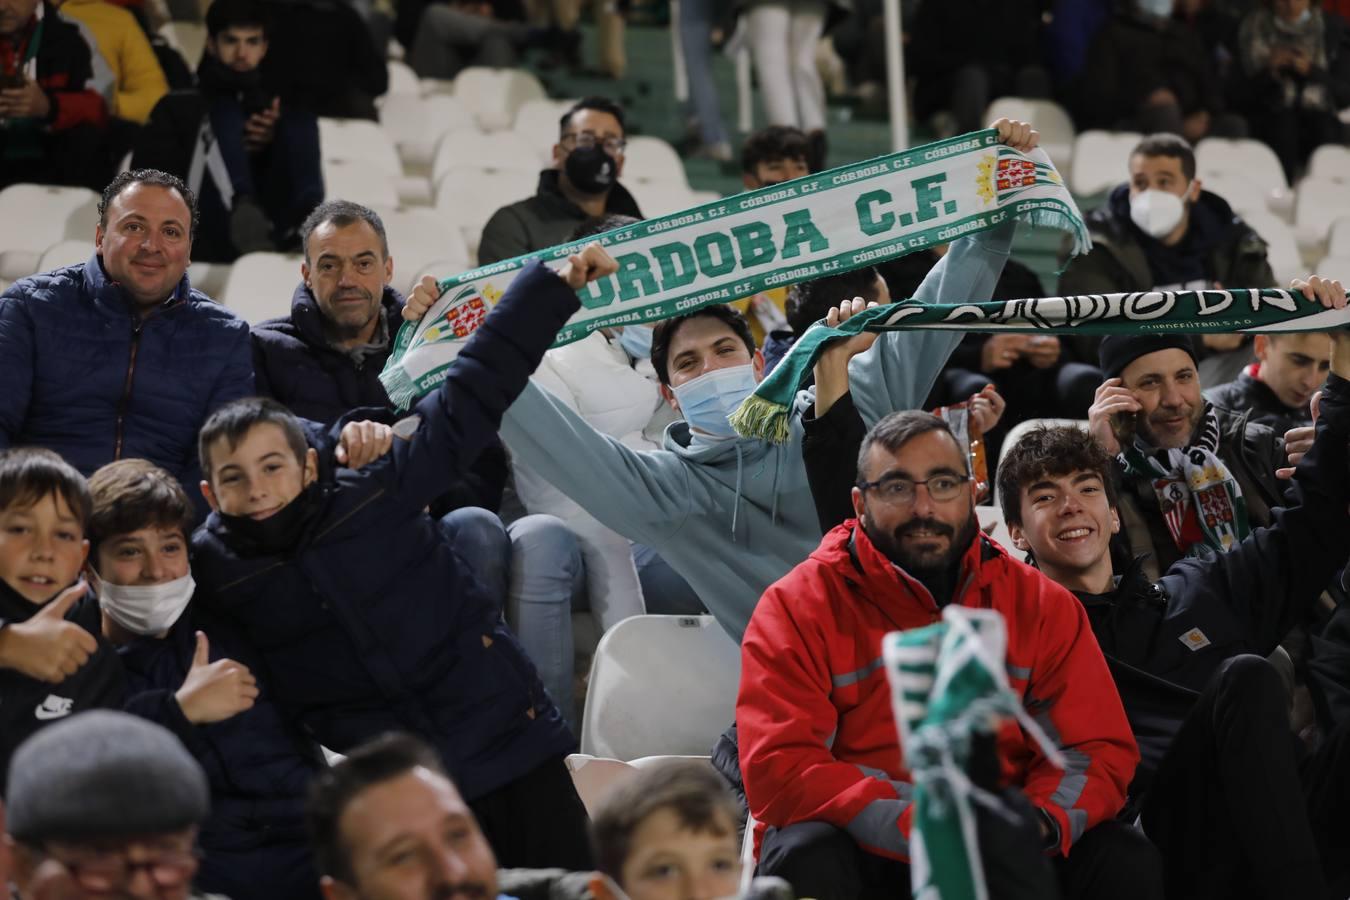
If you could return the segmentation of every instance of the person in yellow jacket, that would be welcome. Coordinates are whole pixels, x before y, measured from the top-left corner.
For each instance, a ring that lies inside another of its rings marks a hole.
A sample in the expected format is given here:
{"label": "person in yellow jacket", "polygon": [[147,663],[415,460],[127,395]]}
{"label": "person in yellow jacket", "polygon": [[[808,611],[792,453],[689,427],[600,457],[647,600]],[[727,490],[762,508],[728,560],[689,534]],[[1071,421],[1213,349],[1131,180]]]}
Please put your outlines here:
{"label": "person in yellow jacket", "polygon": [[167,80],[148,39],[131,12],[104,0],[65,0],[59,4],[60,15],[78,27],[93,52],[94,77],[91,86],[102,93],[113,117],[142,125],[147,121],[154,106],[168,91]]}

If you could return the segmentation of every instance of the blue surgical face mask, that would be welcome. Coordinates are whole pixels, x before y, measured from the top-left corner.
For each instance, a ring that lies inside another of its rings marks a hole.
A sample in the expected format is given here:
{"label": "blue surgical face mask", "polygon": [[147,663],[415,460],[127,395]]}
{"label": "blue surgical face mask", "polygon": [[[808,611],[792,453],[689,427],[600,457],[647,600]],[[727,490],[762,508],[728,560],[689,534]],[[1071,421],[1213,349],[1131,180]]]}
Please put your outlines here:
{"label": "blue surgical face mask", "polygon": [[757,386],[753,364],[747,364],[714,370],[672,389],[683,416],[692,429],[716,436],[729,437],[735,434],[728,420],[729,416]]}
{"label": "blue surgical face mask", "polygon": [[619,344],[629,357],[635,360],[649,360],[651,356],[652,340],[652,330],[651,326],[635,325],[626,325],[622,329],[617,338]]}

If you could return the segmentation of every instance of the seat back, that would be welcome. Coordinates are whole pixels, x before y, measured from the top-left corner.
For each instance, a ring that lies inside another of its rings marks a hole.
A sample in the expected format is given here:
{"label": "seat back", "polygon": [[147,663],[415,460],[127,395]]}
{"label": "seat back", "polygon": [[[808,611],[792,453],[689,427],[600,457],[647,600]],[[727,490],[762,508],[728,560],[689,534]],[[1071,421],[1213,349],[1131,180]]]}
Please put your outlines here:
{"label": "seat back", "polygon": [[292,294],[301,277],[300,267],[303,256],[274,253],[249,253],[235,260],[218,300],[253,325],[268,319],[286,315],[289,311]]}
{"label": "seat back", "polygon": [[711,616],[636,616],[620,622],[603,635],[593,659],[580,737],[581,753],[626,760],[655,755],[706,755],[722,732],[733,722],[740,674],[740,649]]}

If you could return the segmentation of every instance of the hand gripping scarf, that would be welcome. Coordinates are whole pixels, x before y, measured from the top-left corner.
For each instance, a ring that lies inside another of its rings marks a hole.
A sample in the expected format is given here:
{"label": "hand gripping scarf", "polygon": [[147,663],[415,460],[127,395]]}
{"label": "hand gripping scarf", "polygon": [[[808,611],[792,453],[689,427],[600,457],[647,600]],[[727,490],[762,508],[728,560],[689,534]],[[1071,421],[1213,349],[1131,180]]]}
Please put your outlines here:
{"label": "hand gripping scarf", "polygon": [[1009,684],[1006,671],[1006,626],[999,612],[951,606],[945,607],[941,623],[886,635],[882,645],[884,664],[892,690],[892,705],[906,767],[914,779],[912,827],[909,843],[912,896],[924,900],[985,900],[989,897],[979,850],[974,800],[996,807],[1001,802],[972,783],[967,772],[976,735],[994,735],[1001,720],[1015,717],[1052,763],[1063,768],[1065,761],[1061,752],[1024,710]]}
{"label": "hand gripping scarf", "polygon": [[460,348],[523,266],[534,259],[558,263],[595,239],[607,246],[620,265],[619,272],[581,289],[582,308],[560,331],[555,346],[578,340],[600,328],[667,319],[713,303],[725,303],[769,289],[866,266],[995,227],[1011,219],[1068,230],[1076,253],[1085,252],[1091,244],[1080,214],[1060,176],[1041,149],[1026,155],[999,142],[996,131],[984,130],[728,198],[480,268],[440,282],[441,296],[419,323],[403,325],[381,379],[393,403],[403,408],[443,381]]}

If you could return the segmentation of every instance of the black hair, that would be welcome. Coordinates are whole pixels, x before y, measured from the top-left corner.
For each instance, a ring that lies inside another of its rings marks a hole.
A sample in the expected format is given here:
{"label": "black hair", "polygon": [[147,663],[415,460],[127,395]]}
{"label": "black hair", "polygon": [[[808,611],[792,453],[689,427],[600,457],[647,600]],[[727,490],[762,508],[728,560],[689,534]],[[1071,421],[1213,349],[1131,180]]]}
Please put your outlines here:
{"label": "black hair", "polygon": [[744,141],[741,154],[741,167],[744,174],[754,175],[759,164],[787,160],[797,160],[809,165],[811,158],[810,144],[805,132],[792,126],[772,125],[755,132]]}
{"label": "black hair", "polygon": [[349,884],[354,881],[349,848],[343,840],[340,825],[341,819],[348,806],[367,789],[399,777],[417,768],[423,768],[448,778],[437,754],[427,743],[406,733],[389,733],[375,738],[355,749],[342,760],[317,774],[311,783],[305,813],[315,863],[319,873]]}
{"label": "black hair", "polygon": [[198,453],[203,476],[209,483],[214,484],[210,455],[210,449],[220,439],[225,439],[231,451],[256,427],[265,424],[274,424],[281,428],[291,449],[302,464],[308,449],[305,434],[297,417],[282,404],[271,398],[249,397],[236,400],[221,407],[208,417],[198,436]]}
{"label": "black hair", "polygon": [[662,385],[670,385],[669,362],[670,345],[679,328],[688,321],[703,317],[717,319],[731,329],[744,344],[752,357],[756,350],[754,339],[748,321],[739,311],[722,304],[713,304],[685,314],[657,322],[653,327],[651,361]]}
{"label": "black hair", "polygon": [[343,228],[362,221],[370,226],[380,239],[383,256],[389,258],[389,247],[385,227],[380,216],[372,209],[351,201],[336,199],[323,202],[308,215],[300,226],[300,234],[306,262],[310,261],[308,242],[313,231],[325,224],[331,224],[339,228]]}
{"label": "black hair", "polygon": [[261,28],[266,40],[270,34],[270,17],[266,4],[260,0],[214,0],[207,10],[205,16],[205,22],[208,36],[214,39],[227,30],[233,28]]}
{"label": "black hair", "polygon": [[[942,418],[932,413],[914,410],[903,410],[890,413],[877,422],[865,435],[858,454],[856,476],[858,484],[868,480],[866,472],[868,459],[873,446],[879,445],[889,452],[894,453],[912,440],[926,433],[937,431],[946,433],[959,448],[960,445],[947,422]],[[968,461],[965,470],[969,473]]]}
{"label": "black hair", "polygon": [[800,336],[815,322],[825,317],[830,309],[856,297],[861,297],[868,302],[879,302],[881,297],[878,291],[878,270],[874,267],[869,266],[797,284],[790,289],[785,308],[787,320],[794,334]]}
{"label": "black hair", "polygon": [[1143,138],[1132,150],[1130,156],[1159,157],[1168,157],[1180,160],[1183,175],[1189,181],[1194,179],[1197,169],[1195,153],[1190,143],[1180,136],[1175,134],[1163,132],[1149,135]]}
{"label": "black hair", "polygon": [[608,875],[623,887],[622,869],[631,852],[633,835],[650,816],[664,809],[672,810],[683,828],[692,832],[712,833],[719,836],[736,834],[740,813],[724,779],[706,761],[682,760],[663,763],[640,771],[617,785],[605,795],[590,824],[593,853],[598,871]]}
{"label": "black hair", "polygon": [[92,500],[86,479],[57,453],[46,448],[34,447],[19,447],[0,452],[0,510],[32,506],[48,496],[61,497],[79,521],[82,532],[87,530],[92,508]]}
{"label": "black hair", "polygon": [[622,106],[611,99],[601,96],[587,96],[577,101],[559,120],[560,136],[565,135],[571,124],[572,117],[578,112],[588,109],[610,114],[618,121],[621,130],[626,138],[627,130],[625,113]]}
{"label": "black hair", "polygon": [[1115,509],[1117,501],[1114,479],[1117,463],[1090,434],[1075,426],[1036,427],[1025,434],[1011,447],[1006,449],[998,463],[997,477],[999,499],[1005,522],[1010,525],[1022,525],[1021,503],[1023,487],[1049,477],[1060,477],[1082,471],[1094,473],[1101,479],[1110,506]]}
{"label": "black hair", "polygon": [[189,210],[189,238],[195,238],[199,217],[196,197],[183,181],[176,176],[156,169],[138,169],[119,173],[104,189],[98,206],[99,226],[107,231],[107,212],[113,201],[125,190],[133,185],[142,184],[166,188],[178,192]]}

